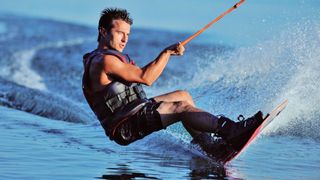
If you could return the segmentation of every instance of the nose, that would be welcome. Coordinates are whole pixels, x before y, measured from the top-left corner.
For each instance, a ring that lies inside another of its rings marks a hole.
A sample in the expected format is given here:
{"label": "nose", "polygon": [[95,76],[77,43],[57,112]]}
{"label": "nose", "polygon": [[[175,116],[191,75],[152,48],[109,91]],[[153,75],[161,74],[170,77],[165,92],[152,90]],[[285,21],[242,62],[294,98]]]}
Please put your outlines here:
{"label": "nose", "polygon": [[128,40],[128,35],[125,35],[125,33],[122,37],[121,41],[124,43],[126,43]]}

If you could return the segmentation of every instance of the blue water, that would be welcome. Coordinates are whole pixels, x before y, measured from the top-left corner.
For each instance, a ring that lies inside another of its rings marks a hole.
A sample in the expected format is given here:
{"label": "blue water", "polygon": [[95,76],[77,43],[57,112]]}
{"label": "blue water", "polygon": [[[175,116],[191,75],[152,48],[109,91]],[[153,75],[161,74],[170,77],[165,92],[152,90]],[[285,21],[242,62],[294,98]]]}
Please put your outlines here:
{"label": "blue water", "polygon": [[[186,47],[186,54],[182,57],[173,57],[160,79],[151,87],[145,88],[149,97],[178,89],[185,89],[191,93],[199,107],[215,114],[223,114],[235,119],[239,113],[249,116],[258,110],[267,112],[284,99],[289,99],[289,105],[244,154],[224,167],[211,160],[189,143],[191,138],[179,123],[149,136],[127,147],[123,147],[109,141],[85,101],[81,90],[82,66],[82,55],[96,47],[96,31],[94,27],[44,18],[26,17],[12,13],[0,13],[0,147],[0,179],[108,179],[112,178],[187,179],[193,178],[206,179],[216,178],[235,179],[320,179],[319,109],[320,95],[319,71],[320,67],[320,35],[319,12],[314,10],[315,1],[297,1],[287,8],[297,8],[297,16],[282,8],[285,2],[280,3],[277,10],[288,17],[282,17],[267,26],[259,24],[254,28],[238,29],[241,33],[251,30],[269,32],[264,35],[251,33],[251,37],[243,36],[246,46],[224,39],[233,30],[229,28],[225,34],[220,32],[204,34],[197,40]],[[191,33],[177,29],[171,30],[158,30],[147,28],[134,28],[126,52],[141,66],[147,63],[169,44],[185,39]],[[264,20],[266,24],[272,19],[271,15]],[[258,7],[266,2],[248,5]],[[248,22],[261,22],[251,17]],[[213,39],[220,34],[220,39]],[[248,9],[244,7],[244,11],[248,13]]]}

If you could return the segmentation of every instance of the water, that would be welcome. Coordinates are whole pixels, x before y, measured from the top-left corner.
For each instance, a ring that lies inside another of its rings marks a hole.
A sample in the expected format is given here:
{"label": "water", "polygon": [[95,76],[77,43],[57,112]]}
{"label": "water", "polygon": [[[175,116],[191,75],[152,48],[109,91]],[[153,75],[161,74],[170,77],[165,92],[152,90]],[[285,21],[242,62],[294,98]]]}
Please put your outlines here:
{"label": "water", "polygon": [[[149,97],[178,89],[186,89],[191,93],[199,107],[215,114],[223,114],[235,119],[239,113],[248,116],[259,110],[267,112],[284,99],[289,99],[289,105],[277,119],[247,151],[226,167],[222,167],[189,144],[190,137],[179,123],[163,131],[157,132],[127,147],[122,147],[108,140],[84,99],[81,89],[82,65],[82,55],[96,47],[96,28],[53,20],[7,14],[0,14],[0,121],[1,125],[0,179],[105,179],[116,178],[183,179],[196,178],[257,179],[320,179],[320,162],[319,123],[320,96],[319,69],[320,24],[317,18],[302,17],[297,21],[289,22],[290,26],[284,27],[279,31],[252,42],[247,46],[233,46],[228,43],[208,43],[211,35],[188,45],[184,57],[173,57],[160,79],[151,87],[145,88]],[[126,52],[141,66],[145,65],[170,43],[185,39],[190,33],[134,28]]]}

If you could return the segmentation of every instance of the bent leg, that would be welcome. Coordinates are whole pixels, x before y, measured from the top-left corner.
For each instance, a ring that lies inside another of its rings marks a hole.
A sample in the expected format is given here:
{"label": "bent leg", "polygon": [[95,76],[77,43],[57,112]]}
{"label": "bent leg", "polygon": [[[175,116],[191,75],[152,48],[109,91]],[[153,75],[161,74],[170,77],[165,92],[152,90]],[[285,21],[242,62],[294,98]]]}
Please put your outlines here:
{"label": "bent leg", "polygon": [[160,115],[163,127],[166,127],[180,120],[188,126],[186,127],[191,127],[196,130],[202,132],[208,140],[203,143],[203,139],[193,136],[195,143],[199,143],[203,147],[210,143],[213,138],[204,132],[213,133],[218,135],[227,142],[231,144],[236,150],[240,150],[247,141],[251,136],[252,134],[264,121],[262,113],[260,111],[253,116],[242,121],[236,123],[230,119],[225,117],[218,118],[211,114],[202,110],[192,106],[186,101],[179,101],[175,102],[162,102],[157,109]]}
{"label": "bent leg", "polygon": [[189,104],[188,102],[184,101],[179,101],[175,102],[164,102],[159,106],[157,110],[160,113],[162,124],[165,128],[166,127],[176,122],[181,121],[188,127],[190,127],[195,130],[199,132],[209,132],[213,133],[216,132],[218,125],[218,118],[215,116],[211,114],[200,109],[194,107]]}
{"label": "bent leg", "polygon": [[[178,90],[173,92],[172,92],[154,97],[153,99],[157,102],[163,101],[166,102],[173,102],[184,101],[188,102],[191,106],[195,107],[195,104],[193,100],[191,95],[186,91],[182,90]],[[198,136],[201,132],[196,130],[193,128],[189,126],[183,121],[182,122],[182,123],[185,128],[189,133],[192,137]]]}
{"label": "bent leg", "polygon": [[195,104],[193,100],[191,95],[186,91],[182,90],[179,90],[172,92],[161,95],[152,98],[158,102],[162,101],[169,102],[186,101],[192,106],[195,107]]}

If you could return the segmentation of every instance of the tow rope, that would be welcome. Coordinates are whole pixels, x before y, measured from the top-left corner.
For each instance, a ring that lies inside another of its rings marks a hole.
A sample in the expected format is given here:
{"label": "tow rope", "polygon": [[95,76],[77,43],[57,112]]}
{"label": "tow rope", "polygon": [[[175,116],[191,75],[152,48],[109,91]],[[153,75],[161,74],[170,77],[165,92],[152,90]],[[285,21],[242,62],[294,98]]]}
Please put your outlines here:
{"label": "tow rope", "polygon": [[204,27],[188,38],[181,43],[182,46],[186,45],[188,43],[192,40],[197,36],[203,32],[207,29],[212,25],[218,21],[226,15],[232,11],[240,6],[245,0],[241,0],[232,7],[220,15]]}

